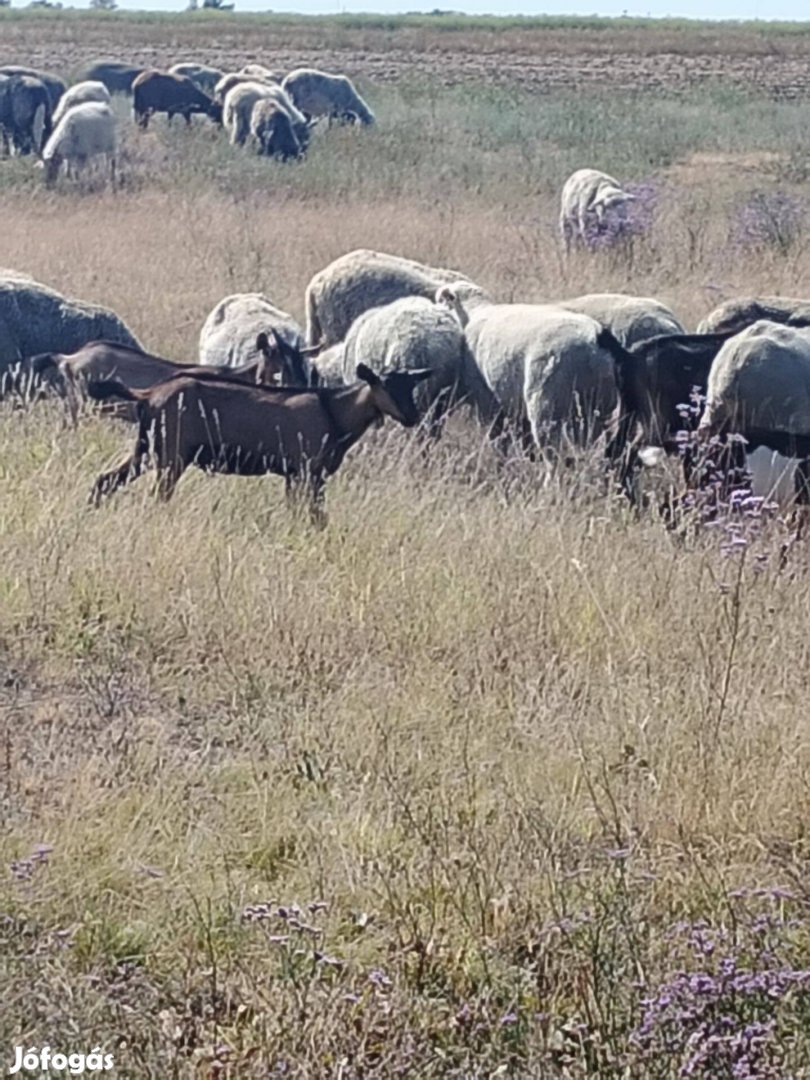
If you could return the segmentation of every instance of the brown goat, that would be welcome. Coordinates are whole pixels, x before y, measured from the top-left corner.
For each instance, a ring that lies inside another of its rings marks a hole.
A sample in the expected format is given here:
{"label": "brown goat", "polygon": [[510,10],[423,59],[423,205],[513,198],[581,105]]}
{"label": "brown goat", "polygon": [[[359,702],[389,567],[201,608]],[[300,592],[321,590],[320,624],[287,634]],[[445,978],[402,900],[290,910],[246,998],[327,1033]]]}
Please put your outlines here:
{"label": "brown goat", "polygon": [[191,124],[191,115],[195,113],[206,114],[218,124],[222,123],[222,106],[201,90],[186,76],[160,72],[156,70],[148,70],[138,75],[132,84],[134,118],[139,127],[146,131],[150,117],[159,112],[166,113],[170,122],[175,113],[184,116],[187,124]]}
{"label": "brown goat", "polygon": [[[73,421],[77,419],[80,403],[88,383],[114,378],[129,389],[145,389],[177,375],[215,376],[247,383],[272,384],[279,378],[284,383],[296,382],[286,356],[277,346],[271,345],[265,332],[257,336],[256,347],[259,355],[257,360],[239,367],[181,364],[122,344],[105,341],[91,341],[72,354],[50,353],[39,354],[24,361],[11,389],[25,397],[39,387],[50,387],[67,401]],[[130,407],[116,406],[117,414],[136,419],[136,411]]]}
{"label": "brown goat", "polygon": [[430,375],[430,369],[376,374],[362,363],[357,368],[358,384],[340,389],[270,388],[220,380],[179,375],[148,390],[131,390],[114,380],[88,384],[88,394],[97,401],[115,397],[138,403],[140,425],[134,453],[114,469],[98,477],[91,496],[94,503],[141,474],[144,457],[151,451],[157,470],[157,495],[169,500],[182,473],[193,464],[208,471],[244,475],[276,474],[285,477],[288,499],[306,493],[314,521],[323,521],[322,500],[325,477],[337,472],[347,452],[374,422],[389,416],[407,428],[418,424],[419,414],[413,395],[415,385]]}

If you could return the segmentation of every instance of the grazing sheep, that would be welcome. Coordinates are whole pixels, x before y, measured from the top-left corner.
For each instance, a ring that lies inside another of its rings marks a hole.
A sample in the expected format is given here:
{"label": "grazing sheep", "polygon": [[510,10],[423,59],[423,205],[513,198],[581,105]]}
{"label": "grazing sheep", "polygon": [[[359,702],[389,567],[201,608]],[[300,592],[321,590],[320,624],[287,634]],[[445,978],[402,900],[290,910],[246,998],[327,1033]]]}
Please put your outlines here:
{"label": "grazing sheep", "polygon": [[111,61],[102,61],[92,65],[83,72],[82,79],[88,81],[101,81],[111,93],[131,93],[133,83],[145,69],[126,63]]}
{"label": "grazing sheep", "polygon": [[636,197],[623,190],[618,181],[596,169],[580,169],[571,175],[563,187],[561,197],[560,231],[566,252],[570,252],[573,244],[578,243],[587,247],[592,246],[594,238],[611,219],[621,218],[625,215],[628,204]]}
{"label": "grazing sheep", "polygon": [[11,76],[15,75],[28,76],[38,79],[48,90],[51,114],[55,110],[67,88],[66,83],[59,77],[47,72],[21,65],[7,65],[0,67],[0,75]]}
{"label": "grazing sheep", "polygon": [[42,155],[45,172],[45,182],[48,187],[53,185],[63,164],[70,170],[83,168],[92,157],[104,156],[109,164],[111,184],[115,189],[115,177],[117,146],[116,118],[110,107],[102,102],[86,102],[72,108],[64,115],[48,140]]}
{"label": "grazing sheep", "polygon": [[215,97],[215,89],[224,73],[218,69],[202,64],[191,62],[180,62],[169,68],[169,74],[178,75],[187,77],[202,91],[211,97]]}
{"label": "grazing sheep", "polygon": [[797,498],[803,503],[810,502],[810,349],[810,330],[785,326],[768,321],[759,321],[735,335],[720,349],[709,374],[706,403],[698,430],[702,439],[729,434],[741,435],[746,441],[749,454],[761,446],[789,458],[797,458],[796,483]]}
{"label": "grazing sheep", "polygon": [[431,367],[431,375],[421,388],[417,398],[420,414],[428,417],[428,434],[435,437],[440,434],[444,416],[459,391],[464,351],[464,332],[454,315],[443,306],[421,296],[408,296],[365,312],[352,323],[344,343],[327,351],[330,355],[319,354],[315,362],[319,374],[324,383],[334,382],[336,374],[340,374],[344,383],[351,382],[357,365],[364,356],[371,368],[379,373],[396,368],[407,371]]}
{"label": "grazing sheep", "polygon": [[140,128],[146,130],[150,117],[157,113],[166,113],[169,121],[176,115],[182,115],[190,125],[192,114],[204,114],[218,123],[222,123],[222,107],[194,84],[190,78],[180,75],[173,75],[153,70],[140,74],[132,86],[134,119]]}
{"label": "grazing sheep", "polygon": [[555,302],[556,306],[590,316],[610,330],[627,350],[640,342],[658,336],[685,333],[685,329],[672,310],[656,299],[622,294],[591,294]]}
{"label": "grazing sheep", "polygon": [[250,133],[252,112],[257,100],[272,100],[284,111],[288,114],[294,132],[301,147],[305,148],[309,139],[309,126],[305,118],[295,107],[281,87],[266,83],[251,82],[238,84],[228,91],[223,108],[223,123],[232,145],[239,146],[244,144]]}
{"label": "grazing sheep", "polygon": [[614,354],[625,350],[610,332],[591,317],[551,305],[494,304],[474,286],[462,285],[447,286],[438,292],[436,301],[454,309],[467,338],[462,380],[482,419],[495,422],[497,432],[500,411],[528,450],[534,445],[557,453],[567,439],[582,445],[594,440],[609,427],[618,402],[614,370]]}
{"label": "grazing sheep", "polygon": [[254,79],[258,79],[279,84],[281,81],[275,72],[263,65],[257,64],[249,64],[243,66],[237,74]]}
{"label": "grazing sheep", "polygon": [[0,396],[11,371],[27,357],[51,351],[73,352],[92,340],[104,339],[139,348],[138,341],[120,318],[108,309],[67,298],[50,288],[14,271],[2,270],[0,274]]}
{"label": "grazing sheep", "polygon": [[388,416],[408,428],[420,420],[413,396],[415,386],[429,375],[429,371],[391,372],[378,376],[362,363],[355,372],[360,382],[343,389],[271,389],[218,379],[178,376],[147,390],[130,390],[114,380],[88,385],[89,396],[102,401],[113,397],[138,404],[140,423],[135,449],[118,467],[98,477],[92,495],[94,503],[141,474],[144,456],[150,453],[156,464],[158,497],[168,501],[184,471],[193,463],[206,471],[253,476],[273,473],[284,477],[288,496],[297,499],[305,491],[314,521],[324,523],[322,505],[324,480],[337,471],[349,450],[371,426]]}
{"label": "grazing sheep", "polygon": [[810,326],[810,300],[771,296],[765,297],[741,297],[726,301],[707,315],[698,326],[698,333],[704,333],[733,331],[738,332],[758,321],[763,320],[797,326]]}
{"label": "grazing sheep", "polygon": [[260,75],[252,75],[233,72],[223,75],[216,85],[214,91],[214,99],[223,104],[227,95],[231,89],[238,85],[249,83],[257,83],[269,85],[279,85],[278,79],[273,78],[265,78]]}
{"label": "grazing sheep", "polygon": [[742,434],[750,441],[785,454],[792,438],[810,442],[810,332],[761,320],[731,337],[719,351],[709,373],[706,403],[700,424],[703,435],[730,433]]}
{"label": "grazing sheep", "polygon": [[53,124],[57,125],[65,113],[75,105],[92,101],[110,104],[111,100],[110,92],[104,84],[98,81],[84,81],[71,86],[62,97],[53,115]]}
{"label": "grazing sheep", "polygon": [[13,149],[21,156],[40,150],[52,132],[51,100],[46,87],[39,79],[28,75],[0,75],[0,131],[6,153]]}
{"label": "grazing sheep", "polygon": [[273,98],[261,98],[253,105],[250,121],[250,134],[256,144],[259,154],[279,158],[283,161],[300,158],[304,151],[297,137],[289,114]]}
{"label": "grazing sheep", "polygon": [[310,385],[336,388],[345,385],[344,372],[344,343],[341,342],[318,352],[315,361],[310,364]]}
{"label": "grazing sheep", "polygon": [[[256,360],[256,342],[260,334],[276,331],[289,347],[300,355],[304,343],[302,330],[293,317],[276,306],[262,293],[243,293],[226,296],[212,310],[204,322],[199,338],[199,360],[202,365],[217,365],[242,366]],[[301,360],[300,365],[290,380],[303,385],[307,383],[309,373]]]}
{"label": "grazing sheep", "polygon": [[372,125],[376,122],[374,114],[346,76],[329,74],[315,69],[302,68],[289,73],[283,81],[282,86],[302,113],[311,118],[324,116],[330,120],[355,121],[365,125]]}
{"label": "grazing sheep", "polygon": [[342,256],[314,275],[306,290],[307,343],[324,348],[344,340],[353,321],[366,310],[387,304],[404,296],[422,296],[433,300],[438,289],[443,285],[458,282],[472,283],[462,273],[425,266],[412,260],[364,249],[358,249]]}

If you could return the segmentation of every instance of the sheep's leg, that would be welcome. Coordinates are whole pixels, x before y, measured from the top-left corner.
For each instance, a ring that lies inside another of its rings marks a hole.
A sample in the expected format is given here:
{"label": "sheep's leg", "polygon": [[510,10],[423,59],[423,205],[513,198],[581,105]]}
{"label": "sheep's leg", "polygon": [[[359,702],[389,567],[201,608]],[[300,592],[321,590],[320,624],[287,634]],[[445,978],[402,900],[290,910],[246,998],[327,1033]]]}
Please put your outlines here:
{"label": "sheep's leg", "polygon": [[114,153],[109,156],[110,178],[111,188],[113,193],[116,193],[117,189],[116,162],[116,157]]}

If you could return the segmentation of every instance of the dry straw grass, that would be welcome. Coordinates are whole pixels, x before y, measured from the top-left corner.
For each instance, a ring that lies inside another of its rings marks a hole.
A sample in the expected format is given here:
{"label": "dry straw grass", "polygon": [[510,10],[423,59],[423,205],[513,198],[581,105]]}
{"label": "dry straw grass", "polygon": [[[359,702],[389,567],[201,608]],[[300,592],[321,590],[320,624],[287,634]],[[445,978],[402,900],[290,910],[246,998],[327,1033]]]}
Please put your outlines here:
{"label": "dry straw grass", "polygon": [[[808,943],[806,914],[810,767],[806,698],[810,588],[804,551],[755,574],[752,559],[726,561],[711,540],[671,537],[655,519],[635,520],[588,476],[547,483],[533,466],[517,467],[506,486],[470,421],[459,416],[446,443],[425,463],[400,429],[370,436],[327,490],[330,528],[318,533],[287,516],[277,482],[186,476],[171,506],[154,506],[146,479],[96,514],[84,506],[92,478],[129,444],[131,432],[88,416],[74,432],[51,405],[0,414],[0,791],[2,879],[3,1043],[115,1051],[117,1076],[472,1077],[675,1077],[683,1057],[641,1058],[629,1035],[641,1017],[640,997],[671,972],[671,924],[702,917],[739,938],[760,906],[781,929],[779,961],[797,966]],[[717,121],[715,100],[684,106],[691,145],[662,146],[666,104],[650,100],[625,173],[669,180],[656,232],[627,261],[600,257],[563,272],[548,226],[556,214],[551,193],[578,152],[605,166],[622,157],[610,134],[623,123],[620,102],[601,132],[566,133],[563,102],[554,136],[526,121],[520,99],[446,97],[405,88],[388,99],[395,120],[378,133],[333,132],[301,169],[267,166],[229,155],[205,126],[130,140],[128,185],[121,195],[36,190],[16,162],[2,200],[3,261],[74,294],[112,304],[151,348],[191,361],[203,316],[224,293],[259,287],[299,316],[309,275],[344,250],[365,245],[460,267],[501,296],[530,299],[614,288],[662,296],[691,324],[713,303],[710,285],[802,294],[810,268],[803,248],[741,261],[727,246],[729,211],[738,192],[783,178],[804,108],[731,99]],[[780,1018],[779,1075],[807,1076],[806,1010],[791,997]],[[709,125],[745,118],[709,166],[699,117]],[[735,886],[789,886],[795,900],[733,898]],[[778,552],[777,527],[759,545]]]}

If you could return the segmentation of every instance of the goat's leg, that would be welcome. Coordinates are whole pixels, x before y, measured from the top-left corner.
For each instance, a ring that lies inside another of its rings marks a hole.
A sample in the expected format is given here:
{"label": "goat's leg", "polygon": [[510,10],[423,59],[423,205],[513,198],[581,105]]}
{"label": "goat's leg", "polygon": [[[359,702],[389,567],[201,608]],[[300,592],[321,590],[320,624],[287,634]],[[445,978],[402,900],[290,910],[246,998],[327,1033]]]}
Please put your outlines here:
{"label": "goat's leg", "polygon": [[317,528],[322,529],[327,525],[327,519],[324,507],[324,477],[319,473],[313,473],[308,479],[309,507],[311,523]]}
{"label": "goat's leg", "polygon": [[90,500],[91,504],[98,507],[103,497],[111,495],[114,491],[140,476],[143,465],[143,455],[137,453],[130,456],[120,465],[106,473],[99,475],[92,490]]}
{"label": "goat's leg", "polygon": [[170,500],[176,486],[186,467],[186,463],[180,459],[172,461],[159,463],[157,467],[156,496],[160,502],[166,502]]}
{"label": "goat's leg", "polygon": [[305,489],[306,483],[305,479],[295,474],[289,474],[285,476],[285,495],[288,508],[292,514],[297,515],[301,512],[302,499]]}

